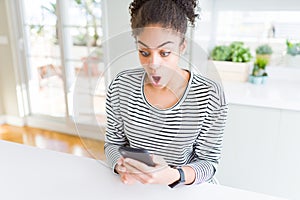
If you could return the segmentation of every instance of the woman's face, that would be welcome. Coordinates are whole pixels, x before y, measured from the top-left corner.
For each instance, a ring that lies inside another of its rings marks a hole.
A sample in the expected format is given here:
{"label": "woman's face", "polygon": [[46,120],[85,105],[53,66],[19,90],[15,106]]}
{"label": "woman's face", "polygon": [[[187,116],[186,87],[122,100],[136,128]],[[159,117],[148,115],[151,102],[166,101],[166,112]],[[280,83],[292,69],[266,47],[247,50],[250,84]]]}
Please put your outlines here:
{"label": "woman's face", "polygon": [[180,69],[178,65],[180,54],[185,48],[185,42],[183,42],[183,37],[178,33],[171,30],[172,29],[160,28],[162,27],[157,25],[143,28],[143,30],[137,37],[137,46],[139,53],[139,57],[140,61],[148,76],[148,81],[155,87],[166,87],[174,77],[176,77],[174,73],[180,73]]}

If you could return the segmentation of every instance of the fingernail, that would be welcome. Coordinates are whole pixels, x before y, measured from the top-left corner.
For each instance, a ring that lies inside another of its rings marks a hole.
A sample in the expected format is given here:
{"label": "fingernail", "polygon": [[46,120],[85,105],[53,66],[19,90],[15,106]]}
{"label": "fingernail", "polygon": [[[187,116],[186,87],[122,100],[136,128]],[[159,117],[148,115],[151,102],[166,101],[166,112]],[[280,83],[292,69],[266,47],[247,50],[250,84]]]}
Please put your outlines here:
{"label": "fingernail", "polygon": [[122,181],[125,185],[126,184],[129,182],[125,179],[122,179]]}
{"label": "fingernail", "polygon": [[126,168],[125,167],[121,167],[120,165],[119,169],[121,172],[125,172],[126,170]]}

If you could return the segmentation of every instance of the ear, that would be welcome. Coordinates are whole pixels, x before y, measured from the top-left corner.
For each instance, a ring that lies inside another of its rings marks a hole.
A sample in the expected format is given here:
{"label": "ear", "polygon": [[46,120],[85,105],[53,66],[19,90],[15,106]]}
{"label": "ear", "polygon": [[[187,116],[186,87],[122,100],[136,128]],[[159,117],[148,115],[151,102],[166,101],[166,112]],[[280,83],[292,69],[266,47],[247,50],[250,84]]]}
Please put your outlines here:
{"label": "ear", "polygon": [[186,39],[183,39],[183,41],[180,46],[180,55],[184,54],[186,50],[187,46],[187,42]]}

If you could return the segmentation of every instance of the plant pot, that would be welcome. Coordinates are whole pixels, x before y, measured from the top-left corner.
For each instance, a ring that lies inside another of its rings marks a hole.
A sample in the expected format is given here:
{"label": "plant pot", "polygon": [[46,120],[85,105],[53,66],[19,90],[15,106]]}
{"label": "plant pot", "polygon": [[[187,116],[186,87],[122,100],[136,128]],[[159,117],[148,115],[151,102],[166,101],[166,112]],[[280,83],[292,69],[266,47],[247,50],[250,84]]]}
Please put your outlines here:
{"label": "plant pot", "polygon": [[253,84],[259,85],[260,84],[264,84],[266,82],[267,76],[254,76],[250,75],[249,78],[249,82]]}
{"label": "plant pot", "polygon": [[231,81],[242,82],[246,82],[248,79],[250,68],[250,62],[245,63],[241,63],[224,61],[210,61],[209,68],[208,66],[208,71],[211,73],[218,73],[222,81]]}
{"label": "plant pot", "polygon": [[268,76],[262,76],[262,84],[265,84],[267,82]]}

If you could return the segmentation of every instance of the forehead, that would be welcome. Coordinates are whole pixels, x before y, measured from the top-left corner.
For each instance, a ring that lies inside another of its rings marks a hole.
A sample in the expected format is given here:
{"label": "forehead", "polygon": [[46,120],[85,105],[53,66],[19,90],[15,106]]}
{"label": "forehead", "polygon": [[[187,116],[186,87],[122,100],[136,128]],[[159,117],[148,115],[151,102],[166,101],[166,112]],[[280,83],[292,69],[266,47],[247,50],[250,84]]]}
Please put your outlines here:
{"label": "forehead", "polygon": [[146,27],[144,28],[143,28],[139,35],[136,37],[138,42],[140,41],[141,42],[152,48],[158,47],[160,45],[166,42],[171,42],[173,43],[169,43],[168,46],[173,45],[178,45],[180,42],[182,37],[181,36],[178,32],[176,32],[171,29],[164,28],[158,27]]}

